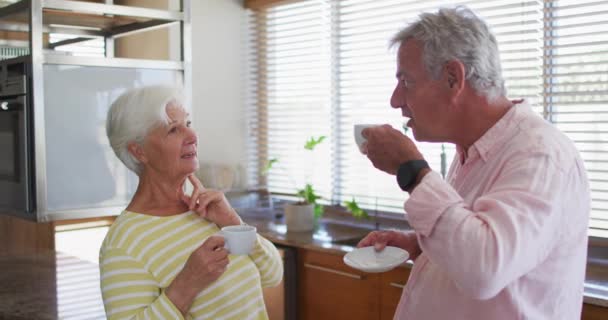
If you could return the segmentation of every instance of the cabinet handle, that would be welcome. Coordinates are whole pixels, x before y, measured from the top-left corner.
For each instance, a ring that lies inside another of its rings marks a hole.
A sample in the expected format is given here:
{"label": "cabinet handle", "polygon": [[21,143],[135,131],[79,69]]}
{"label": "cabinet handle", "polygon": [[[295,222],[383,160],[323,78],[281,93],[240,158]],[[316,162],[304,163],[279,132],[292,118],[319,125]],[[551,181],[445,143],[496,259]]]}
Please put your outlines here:
{"label": "cabinet handle", "polygon": [[341,271],[323,267],[311,264],[306,263],[303,265],[307,268],[313,269],[326,272],[344,276],[347,277],[359,280],[363,280],[363,277],[359,275]]}
{"label": "cabinet handle", "polygon": [[401,289],[402,289],[406,286],[405,285],[393,282],[392,283],[391,281],[390,286],[395,287]]}

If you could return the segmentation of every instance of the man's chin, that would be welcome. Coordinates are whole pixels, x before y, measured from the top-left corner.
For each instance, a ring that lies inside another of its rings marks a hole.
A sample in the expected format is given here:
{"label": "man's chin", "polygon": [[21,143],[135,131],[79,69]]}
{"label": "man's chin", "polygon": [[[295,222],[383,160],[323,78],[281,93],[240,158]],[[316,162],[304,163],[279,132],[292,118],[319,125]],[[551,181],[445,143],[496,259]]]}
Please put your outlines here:
{"label": "man's chin", "polygon": [[441,142],[432,138],[434,137],[428,136],[430,135],[423,133],[425,132],[420,132],[420,131],[413,128],[412,129],[412,134],[415,141],[420,142]]}

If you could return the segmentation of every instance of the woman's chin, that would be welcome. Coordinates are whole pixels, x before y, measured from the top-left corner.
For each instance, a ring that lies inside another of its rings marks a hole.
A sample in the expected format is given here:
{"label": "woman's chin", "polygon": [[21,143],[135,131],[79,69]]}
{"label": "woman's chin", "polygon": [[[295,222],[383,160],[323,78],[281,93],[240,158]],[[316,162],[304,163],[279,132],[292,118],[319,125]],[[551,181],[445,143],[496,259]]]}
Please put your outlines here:
{"label": "woman's chin", "polygon": [[188,175],[196,172],[199,168],[199,163],[197,159],[195,158],[194,160],[190,160],[183,164],[182,168],[183,168],[182,172],[184,172]]}

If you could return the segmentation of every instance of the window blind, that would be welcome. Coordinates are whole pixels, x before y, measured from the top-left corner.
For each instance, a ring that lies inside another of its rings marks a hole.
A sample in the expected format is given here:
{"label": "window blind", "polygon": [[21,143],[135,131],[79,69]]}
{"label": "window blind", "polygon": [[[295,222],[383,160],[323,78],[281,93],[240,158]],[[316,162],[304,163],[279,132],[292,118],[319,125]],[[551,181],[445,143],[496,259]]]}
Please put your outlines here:
{"label": "window blind", "polygon": [[584,161],[590,182],[592,201],[591,208],[590,235],[604,237],[608,237],[608,1],[572,0],[560,0],[547,3],[545,10],[548,17],[546,24],[545,83],[549,85],[545,98],[547,102],[547,117],[574,141]]}
{"label": "window blind", "polygon": [[[339,204],[354,197],[366,209],[401,213],[407,194],[400,191],[393,177],[376,170],[358,150],[353,140],[353,123],[387,123],[400,130],[404,124],[399,111],[390,107],[390,97],[395,85],[396,50],[388,50],[388,41],[400,29],[416,19],[421,12],[433,12],[442,6],[466,5],[487,22],[497,39],[509,99],[525,98],[537,111],[567,134],[577,145],[585,161],[592,188],[593,206],[590,235],[607,236],[608,227],[608,126],[608,111],[602,111],[608,101],[608,1],[577,0],[541,1],[510,0],[432,1],[398,0],[311,0],[249,11],[248,90],[250,182],[267,186],[275,193],[294,193],[290,176],[303,177],[312,165],[314,169],[314,182],[329,202]],[[449,144],[416,143],[434,170],[445,173],[455,154],[454,146]],[[306,136],[322,133],[329,138],[312,160],[303,160],[301,147]],[[287,170],[273,170],[267,176],[261,175],[264,163],[276,155]],[[292,49],[289,59],[278,54]]]}
{"label": "window blind", "polygon": [[[252,14],[249,18],[252,31],[249,42],[255,49],[255,53],[249,56],[250,93],[248,92],[249,120],[249,130],[256,149],[250,156],[251,163],[258,163],[250,169],[249,179],[266,185],[272,193],[294,194],[308,183],[312,184],[317,192],[328,202],[331,197],[331,143],[334,139],[331,130],[331,71],[330,21],[329,4],[325,1],[304,1],[268,8],[261,12]],[[306,141],[311,137],[317,138],[324,135],[326,140],[311,151],[304,148]],[[267,176],[262,176],[265,165],[271,159],[277,160]]]}
{"label": "window blind", "polygon": [[[394,176],[390,176],[372,167],[367,158],[361,155],[352,141],[352,126],[356,123],[388,123],[397,128],[401,128],[404,120],[399,109],[391,109],[389,100],[396,83],[396,50],[387,50],[388,42],[396,32],[417,19],[420,13],[426,11],[435,11],[441,6],[453,6],[453,1],[421,1],[409,0],[387,1],[347,0],[338,2],[339,56],[335,63],[339,68],[339,105],[335,107],[339,110],[340,142],[337,152],[339,176],[341,187],[338,191],[338,200],[343,201],[353,197],[359,200],[365,207],[387,211],[402,212],[403,203],[408,196],[397,187]],[[461,1],[486,20],[496,35],[503,61],[503,70],[511,97],[525,97],[540,110],[542,87],[542,5],[537,1]],[[454,156],[455,148],[452,144],[416,143],[433,169],[445,173]]]}

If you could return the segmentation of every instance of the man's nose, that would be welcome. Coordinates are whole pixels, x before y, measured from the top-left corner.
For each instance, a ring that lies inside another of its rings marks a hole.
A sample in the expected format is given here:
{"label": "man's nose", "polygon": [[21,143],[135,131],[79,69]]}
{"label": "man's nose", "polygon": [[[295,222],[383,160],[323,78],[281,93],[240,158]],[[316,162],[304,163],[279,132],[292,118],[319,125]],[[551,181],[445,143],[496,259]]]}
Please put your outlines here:
{"label": "man's nose", "polygon": [[392,108],[402,108],[405,104],[405,98],[402,89],[399,88],[399,85],[397,85],[394,90],[391,97],[390,102]]}

